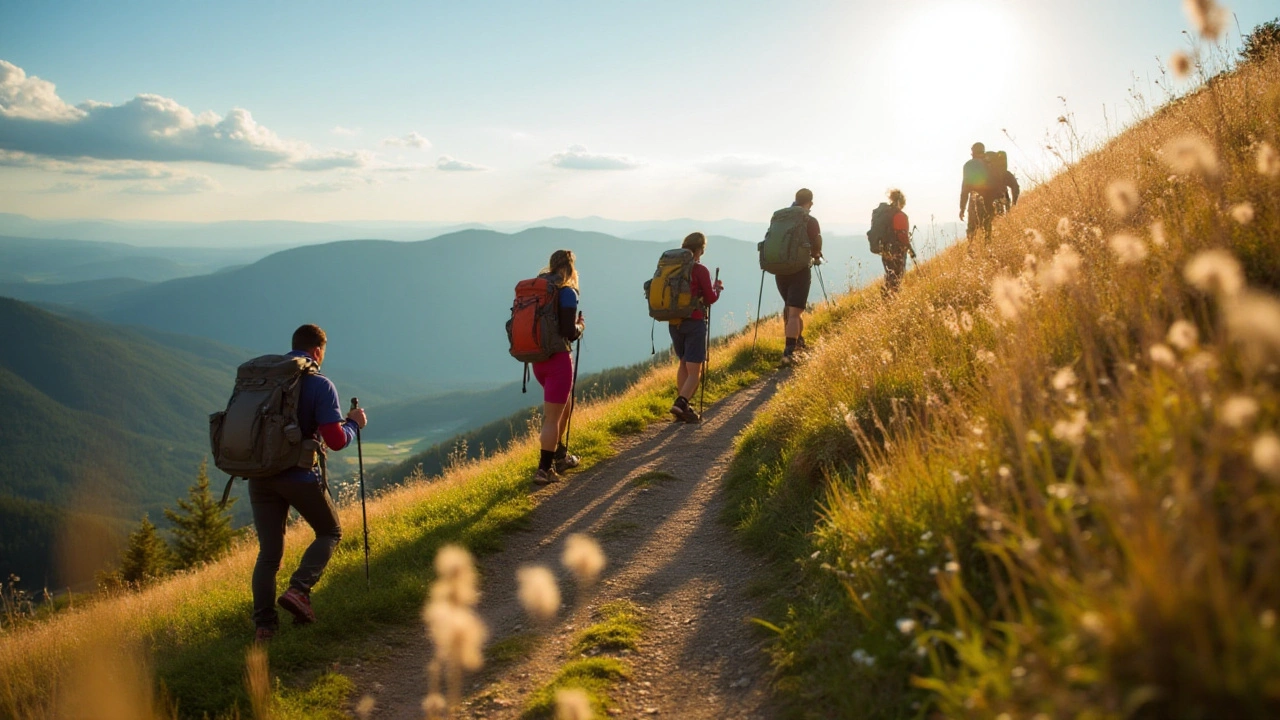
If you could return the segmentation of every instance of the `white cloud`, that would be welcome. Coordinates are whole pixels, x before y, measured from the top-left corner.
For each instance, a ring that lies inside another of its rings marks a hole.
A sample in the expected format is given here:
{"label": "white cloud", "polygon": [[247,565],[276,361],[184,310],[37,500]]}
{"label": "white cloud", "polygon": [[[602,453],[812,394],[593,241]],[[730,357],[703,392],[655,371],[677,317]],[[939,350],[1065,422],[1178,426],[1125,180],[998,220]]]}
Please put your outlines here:
{"label": "white cloud", "polygon": [[363,185],[374,185],[379,184],[377,180],[369,177],[353,173],[349,173],[330,181],[308,182],[296,187],[297,192],[313,194],[333,193],[342,192]]}
{"label": "white cloud", "polygon": [[133,160],[159,162],[196,161],[258,169],[292,168],[302,170],[323,170],[338,167],[361,167],[366,157],[357,153],[322,153],[303,142],[283,139],[267,128],[257,123],[247,109],[233,108],[224,118],[210,111],[197,115],[172,99],[152,94],[142,94],[119,106],[90,101],[73,108],[57,96],[54,84],[25,74],[21,68],[0,59],[0,149],[55,159]]}
{"label": "white cloud", "polygon": [[639,167],[640,163],[628,156],[591,153],[582,145],[573,145],[566,152],[554,154],[550,159],[550,163],[556,167],[575,170],[627,170]]}
{"label": "white cloud", "polygon": [[465,161],[459,160],[447,155],[444,155],[439,157],[436,163],[436,169],[444,171],[456,172],[479,171],[484,171],[490,169],[485,166]]}
{"label": "white cloud", "polygon": [[356,136],[360,135],[362,131],[358,128],[353,129],[340,126],[335,126],[330,132],[335,135],[344,136]]}
{"label": "white cloud", "polygon": [[784,171],[789,168],[780,161],[757,157],[733,155],[725,155],[701,163],[697,166],[704,171],[713,174],[732,180],[741,180],[761,178],[774,173]]}
{"label": "white cloud", "polygon": [[173,195],[194,194],[219,190],[218,184],[209,177],[201,175],[190,175],[177,178],[170,182],[149,182],[126,186],[121,192],[134,195]]}
{"label": "white cloud", "polygon": [[80,183],[63,181],[41,189],[33,191],[38,194],[67,194],[80,192],[94,187],[91,183]]}
{"label": "white cloud", "polygon": [[428,139],[416,132],[411,132],[403,137],[392,137],[388,138],[383,141],[383,145],[411,148],[424,150],[431,147],[431,143]]}

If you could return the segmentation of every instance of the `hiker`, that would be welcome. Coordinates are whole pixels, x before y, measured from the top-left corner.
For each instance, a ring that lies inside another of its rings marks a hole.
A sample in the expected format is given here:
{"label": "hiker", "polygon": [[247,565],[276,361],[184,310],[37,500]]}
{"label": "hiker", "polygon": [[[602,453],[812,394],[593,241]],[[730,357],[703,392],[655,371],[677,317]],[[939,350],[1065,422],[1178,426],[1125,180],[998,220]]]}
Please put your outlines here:
{"label": "hiker", "polygon": [[691,294],[696,299],[697,305],[688,318],[670,321],[669,330],[672,342],[673,354],[678,359],[677,384],[677,397],[670,410],[676,419],[689,423],[698,423],[702,419],[690,406],[689,401],[694,395],[701,379],[703,365],[707,359],[707,308],[718,300],[723,289],[723,283],[717,279],[713,283],[709,270],[699,262],[705,251],[707,240],[702,232],[693,232],[683,239],[682,247],[693,254],[694,263],[691,274]]}
{"label": "hiker", "polygon": [[1018,181],[1015,175],[1010,170],[1006,169],[1002,173],[1002,178],[999,184],[1000,186],[999,195],[993,209],[996,215],[1007,213],[1012,206],[1016,205],[1020,195],[1020,189]]}
{"label": "hiker", "polygon": [[914,259],[916,255],[910,239],[908,216],[902,211],[906,203],[905,194],[897,188],[888,191],[889,204],[886,209],[892,212],[888,225],[889,232],[881,248],[881,255],[885,273],[884,295],[889,298],[897,293],[906,270],[906,261],[908,254]]}
{"label": "hiker", "polygon": [[822,241],[819,222],[810,214],[813,203],[813,192],[806,187],[796,192],[793,208],[802,208],[809,247],[809,266],[793,273],[775,275],[776,286],[784,302],[784,323],[785,347],[781,363],[784,367],[793,364],[797,350],[803,355],[805,348],[803,337],[803,313],[807,305],[812,276],[812,265],[820,264],[822,259]]}
{"label": "hiker", "polygon": [[985,158],[985,145],[978,141],[971,146],[971,158],[963,165],[959,218],[964,222],[967,210],[969,215],[966,230],[966,239],[971,241],[975,238],[977,229],[981,226],[985,239],[990,240],[992,229],[992,213],[993,189],[996,184],[990,174]]}
{"label": "hiker", "polygon": [[551,255],[548,266],[539,275],[555,286],[556,323],[557,337],[550,338],[554,350],[548,359],[532,363],[533,374],[544,390],[544,402],[539,464],[534,477],[535,484],[544,485],[562,480],[561,473],[580,464],[578,456],[568,454],[568,448],[562,441],[573,406],[573,384],[574,374],[571,343],[580,338],[585,328],[585,319],[577,312],[579,281],[575,266],[575,257],[573,251],[561,249]]}
{"label": "hiker", "polygon": [[[295,624],[311,623],[317,620],[310,601],[310,592],[321,576],[341,538],[341,529],[336,507],[328,492],[326,480],[319,464],[308,467],[294,467],[269,477],[249,479],[248,484],[254,524],[260,550],[252,575],[253,618],[256,628],[255,641],[269,642],[279,627],[275,603],[293,615]],[[292,350],[287,357],[308,358],[314,362],[313,371],[301,374],[297,413],[297,422],[303,438],[320,441],[331,450],[340,451],[354,440],[358,428],[367,426],[365,409],[354,408],[344,416],[334,383],[318,372],[326,354],[327,340],[325,332],[313,323],[298,327],[292,337]],[[315,533],[315,539],[305,551],[286,591],[276,599],[276,577],[281,565],[289,509],[294,508]],[[318,460],[322,463],[323,448],[319,448]]]}

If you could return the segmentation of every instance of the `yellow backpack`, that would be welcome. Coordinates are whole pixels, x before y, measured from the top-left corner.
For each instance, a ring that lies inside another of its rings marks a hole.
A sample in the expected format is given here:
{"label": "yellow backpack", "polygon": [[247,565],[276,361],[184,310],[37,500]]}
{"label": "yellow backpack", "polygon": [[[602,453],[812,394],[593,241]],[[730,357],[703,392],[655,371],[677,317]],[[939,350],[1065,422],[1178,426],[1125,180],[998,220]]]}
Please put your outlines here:
{"label": "yellow backpack", "polygon": [[702,308],[701,300],[693,295],[692,274],[696,263],[692,251],[682,248],[665,251],[659,261],[653,278],[644,283],[644,289],[648,304],[650,316],[656,320],[673,321],[689,318],[694,311]]}

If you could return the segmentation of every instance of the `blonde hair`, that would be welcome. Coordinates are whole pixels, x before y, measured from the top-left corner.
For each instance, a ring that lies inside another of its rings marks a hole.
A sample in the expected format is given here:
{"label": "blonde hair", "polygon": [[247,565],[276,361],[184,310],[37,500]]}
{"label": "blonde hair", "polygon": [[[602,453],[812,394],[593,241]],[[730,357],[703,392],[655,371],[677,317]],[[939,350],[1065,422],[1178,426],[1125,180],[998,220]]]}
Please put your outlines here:
{"label": "blonde hair", "polygon": [[686,236],[682,243],[682,248],[695,252],[700,251],[705,251],[707,240],[705,235],[701,232],[693,232]]}
{"label": "blonde hair", "polygon": [[556,273],[562,277],[562,287],[572,287],[575,291],[579,290],[579,280],[575,265],[575,256],[572,250],[562,249],[552,253],[547,267],[543,269],[541,274]]}
{"label": "blonde hair", "polygon": [[906,201],[905,194],[900,189],[892,188],[887,193],[891,204],[895,204],[899,207],[905,207]]}

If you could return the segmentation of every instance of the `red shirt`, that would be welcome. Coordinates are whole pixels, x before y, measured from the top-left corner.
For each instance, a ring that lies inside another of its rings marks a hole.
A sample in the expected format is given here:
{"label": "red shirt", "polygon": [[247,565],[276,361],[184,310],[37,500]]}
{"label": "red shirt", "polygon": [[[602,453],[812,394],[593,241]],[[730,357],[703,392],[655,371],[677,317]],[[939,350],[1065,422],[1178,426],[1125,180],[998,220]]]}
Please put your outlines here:
{"label": "red shirt", "polygon": [[[719,299],[719,292],[715,290],[709,269],[700,263],[696,263],[692,271],[692,292],[695,297],[700,297],[704,305],[709,307]],[[706,316],[701,309],[693,310],[690,320],[704,320]]]}

